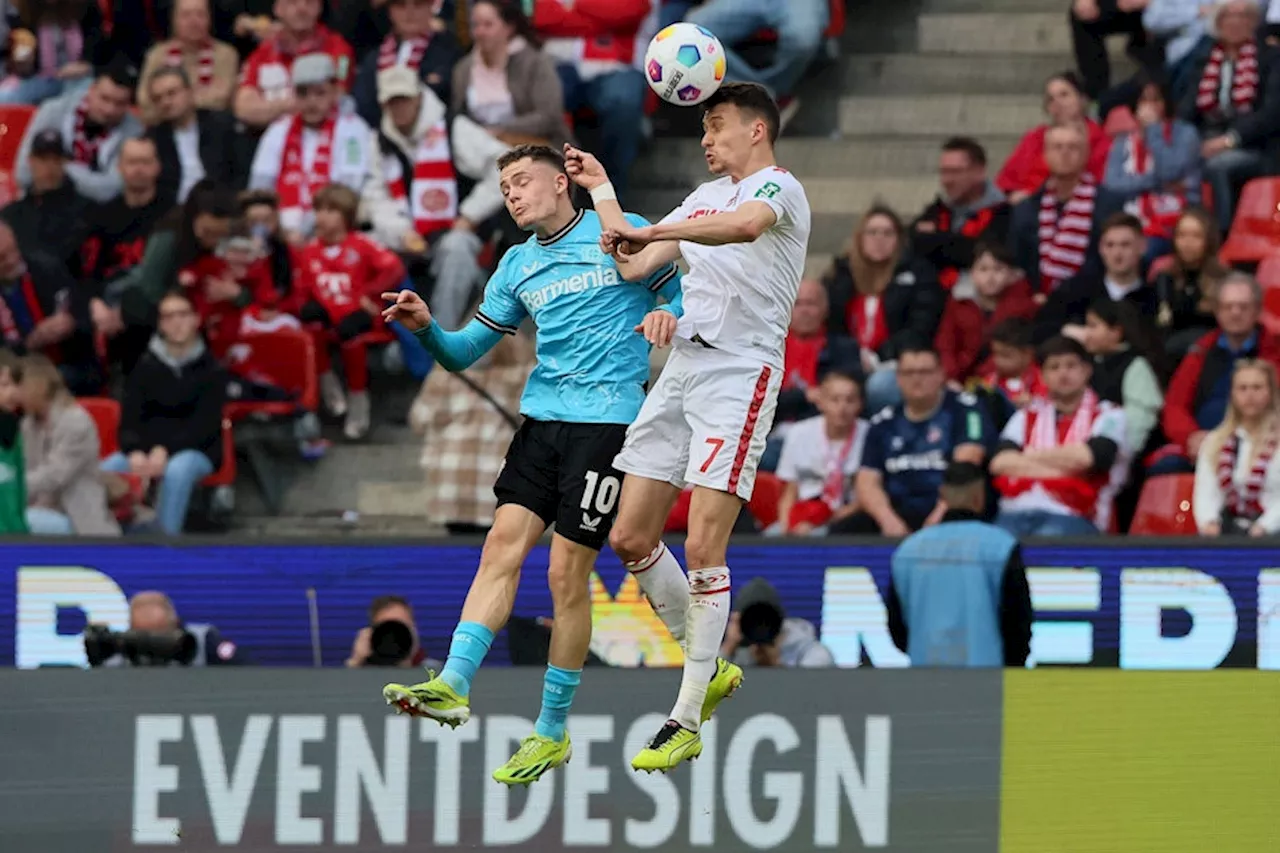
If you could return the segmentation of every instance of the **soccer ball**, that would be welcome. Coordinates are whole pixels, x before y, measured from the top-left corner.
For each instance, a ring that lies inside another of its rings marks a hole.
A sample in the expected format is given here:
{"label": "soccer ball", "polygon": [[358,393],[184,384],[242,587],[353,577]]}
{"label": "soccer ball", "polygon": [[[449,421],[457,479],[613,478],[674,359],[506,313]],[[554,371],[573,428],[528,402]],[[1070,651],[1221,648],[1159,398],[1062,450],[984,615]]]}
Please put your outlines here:
{"label": "soccer ball", "polygon": [[715,35],[703,27],[690,23],[676,23],[660,31],[651,41],[646,51],[644,72],[649,85],[663,100],[678,106],[691,106],[701,103],[713,95],[723,82],[726,70],[726,61],[722,45]]}

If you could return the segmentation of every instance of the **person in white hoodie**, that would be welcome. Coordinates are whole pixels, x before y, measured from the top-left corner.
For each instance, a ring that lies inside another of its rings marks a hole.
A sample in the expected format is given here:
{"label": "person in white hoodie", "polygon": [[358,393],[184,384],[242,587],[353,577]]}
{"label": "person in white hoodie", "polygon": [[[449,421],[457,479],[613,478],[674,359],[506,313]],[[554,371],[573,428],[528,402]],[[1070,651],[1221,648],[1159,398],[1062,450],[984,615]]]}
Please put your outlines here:
{"label": "person in white hoodie", "polygon": [[[372,135],[371,174],[362,196],[363,217],[371,223],[376,240],[407,256],[424,258],[430,263],[432,315],[440,325],[449,330],[459,328],[484,276],[477,259],[483,245],[476,228],[503,209],[503,203],[496,160],[507,148],[465,115],[454,118],[451,134],[444,105],[408,66],[395,65],[378,73],[378,98],[383,110],[381,125]],[[461,199],[460,180],[474,185]]]}

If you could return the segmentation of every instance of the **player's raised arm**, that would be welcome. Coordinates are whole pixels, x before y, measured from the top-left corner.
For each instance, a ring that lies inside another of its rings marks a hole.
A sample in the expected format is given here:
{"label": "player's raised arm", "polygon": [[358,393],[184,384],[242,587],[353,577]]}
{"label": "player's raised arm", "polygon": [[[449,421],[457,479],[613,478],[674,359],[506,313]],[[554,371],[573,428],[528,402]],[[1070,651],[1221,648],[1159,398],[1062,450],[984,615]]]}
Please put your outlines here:
{"label": "player's raised arm", "polygon": [[774,208],[763,202],[752,200],[729,212],[712,214],[697,218],[673,222],[667,222],[640,228],[615,229],[617,239],[633,248],[646,247],[668,241],[684,241],[710,246],[753,242],[778,222],[778,215]]}
{"label": "player's raised arm", "polygon": [[416,292],[406,289],[398,292],[383,292],[381,298],[391,303],[383,312],[384,319],[397,321],[412,331],[419,342],[443,368],[451,372],[461,371],[469,367],[495,346],[505,333],[515,334],[515,327],[499,327],[480,311],[461,330],[447,332],[432,318],[426,304]]}

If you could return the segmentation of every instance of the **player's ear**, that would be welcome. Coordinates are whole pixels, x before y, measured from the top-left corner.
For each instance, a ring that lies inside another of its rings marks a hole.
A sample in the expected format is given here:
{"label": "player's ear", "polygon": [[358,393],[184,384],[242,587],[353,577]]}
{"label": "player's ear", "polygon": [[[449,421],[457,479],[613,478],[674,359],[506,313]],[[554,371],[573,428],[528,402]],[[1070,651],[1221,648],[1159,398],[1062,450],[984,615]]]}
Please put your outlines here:
{"label": "player's ear", "polygon": [[571,190],[569,177],[564,173],[558,173],[555,177],[557,192],[568,194]]}

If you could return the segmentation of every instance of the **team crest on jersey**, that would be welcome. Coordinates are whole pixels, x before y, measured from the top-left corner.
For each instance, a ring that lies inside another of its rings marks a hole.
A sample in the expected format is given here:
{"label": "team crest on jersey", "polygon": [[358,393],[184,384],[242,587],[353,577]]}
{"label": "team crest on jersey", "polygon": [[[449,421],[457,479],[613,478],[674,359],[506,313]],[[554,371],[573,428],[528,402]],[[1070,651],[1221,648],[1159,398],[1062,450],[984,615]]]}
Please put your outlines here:
{"label": "team crest on jersey", "polygon": [[754,198],[775,198],[781,191],[781,187],[777,184],[769,181],[759,188],[755,194]]}
{"label": "team crest on jersey", "polygon": [[936,426],[931,426],[926,435],[926,441],[931,444],[940,442],[942,438],[941,430]]}
{"label": "team crest on jersey", "polygon": [[522,274],[526,276],[530,276],[538,272],[541,267],[540,263],[534,260],[533,262],[522,265],[521,270]]}
{"label": "team crest on jersey", "polygon": [[902,437],[898,436],[894,436],[891,442],[891,449],[895,451],[901,450],[904,445],[904,441]]}

